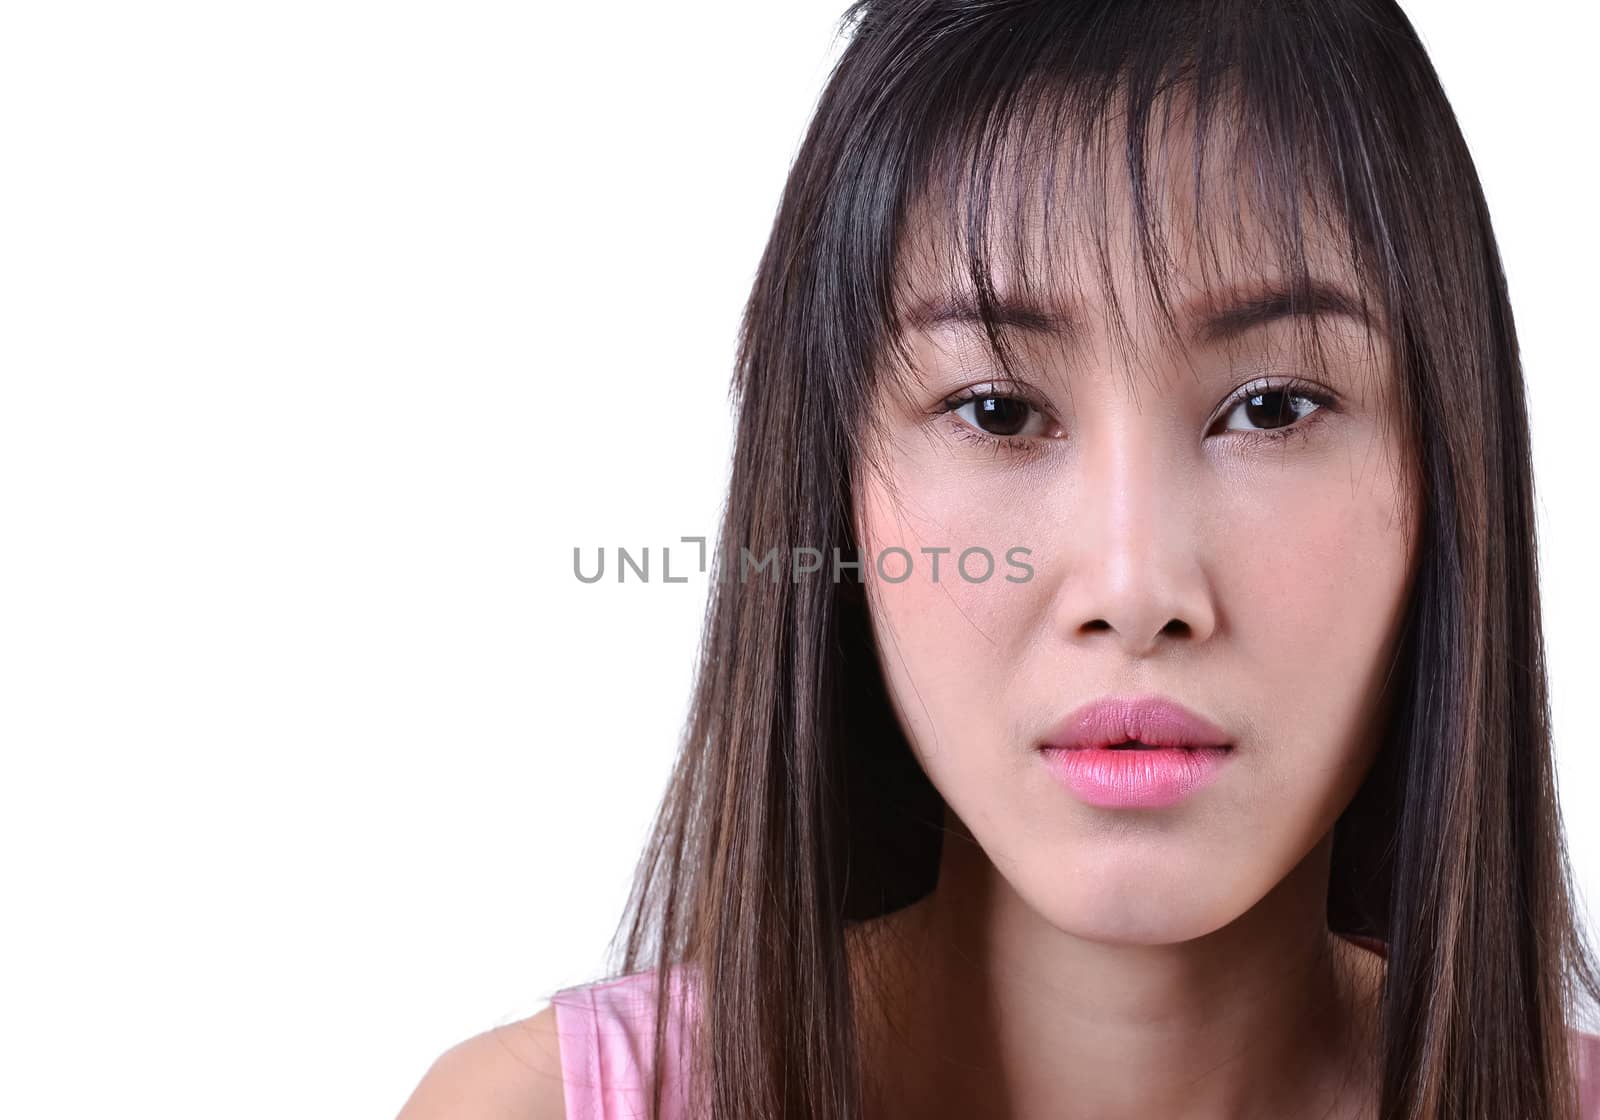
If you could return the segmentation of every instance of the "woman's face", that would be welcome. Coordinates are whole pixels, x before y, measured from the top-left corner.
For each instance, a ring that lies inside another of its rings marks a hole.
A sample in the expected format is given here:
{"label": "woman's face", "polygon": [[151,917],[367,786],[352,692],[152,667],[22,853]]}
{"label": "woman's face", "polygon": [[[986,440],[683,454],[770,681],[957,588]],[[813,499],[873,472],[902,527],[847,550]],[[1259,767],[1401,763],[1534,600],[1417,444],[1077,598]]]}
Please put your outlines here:
{"label": "woman's face", "polygon": [[[1079,322],[1077,336],[1018,329],[1014,335],[1026,387],[993,385],[1003,372],[970,324],[950,320],[913,331],[910,394],[880,397],[881,456],[857,483],[857,531],[869,556],[899,545],[868,578],[873,626],[890,695],[919,763],[1009,888],[1057,927],[1091,939],[1154,944],[1200,937],[1247,912],[1306,858],[1351,799],[1376,754],[1382,694],[1410,587],[1413,496],[1395,417],[1384,414],[1387,353],[1353,316],[1320,315],[1324,365],[1308,365],[1294,343],[1305,321],[1271,318],[1225,338],[1203,336],[1206,313],[1232,308],[1261,272],[1189,272],[1176,290],[1181,344],[1161,344],[1155,314],[1134,290],[1135,259],[1112,255],[1116,292],[1138,347],[1114,344],[1106,294],[1090,284],[1056,309]],[[1040,744],[1075,708],[1105,695],[1167,696],[1212,721],[1232,745],[1211,783],[1166,807],[1108,807],[1081,799],[1053,775]],[[1350,273],[1314,244],[1311,275],[1354,292]],[[1292,375],[1330,403],[1271,393]],[[956,559],[974,546],[995,557],[992,575],[975,552],[961,575]],[[909,299],[948,293],[919,280]],[[1072,275],[1095,275],[1095,261],[1084,256]]]}

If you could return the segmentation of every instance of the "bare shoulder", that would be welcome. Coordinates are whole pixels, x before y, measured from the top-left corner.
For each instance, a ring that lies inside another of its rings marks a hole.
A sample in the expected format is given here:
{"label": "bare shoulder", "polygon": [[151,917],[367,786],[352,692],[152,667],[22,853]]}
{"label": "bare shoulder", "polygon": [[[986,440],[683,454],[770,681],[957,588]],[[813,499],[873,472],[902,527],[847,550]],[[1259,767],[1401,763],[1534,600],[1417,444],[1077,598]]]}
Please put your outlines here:
{"label": "bare shoulder", "polygon": [[396,1120],[564,1120],[565,1106],[554,1005],[524,1019],[491,1029],[456,1044],[433,1061]]}

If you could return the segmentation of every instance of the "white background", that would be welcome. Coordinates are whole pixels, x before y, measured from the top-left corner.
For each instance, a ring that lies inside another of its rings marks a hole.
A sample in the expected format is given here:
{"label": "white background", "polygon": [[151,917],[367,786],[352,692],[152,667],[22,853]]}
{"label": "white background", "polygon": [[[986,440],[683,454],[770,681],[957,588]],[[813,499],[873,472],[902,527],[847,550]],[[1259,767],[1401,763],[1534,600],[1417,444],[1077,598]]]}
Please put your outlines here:
{"label": "white background", "polygon": [[[706,582],[580,586],[570,572],[573,546],[660,546],[716,529],[730,430],[726,391],[738,316],[792,156],[832,58],[839,1],[570,4],[308,2],[8,5],[0,31],[0,714],[4,923],[0,923],[0,1113],[10,1116],[392,1117],[435,1055],[461,1038],[540,1009],[553,989],[598,975],[683,719]],[[1600,826],[1584,806],[1600,775],[1588,724],[1600,613],[1592,582],[1596,417],[1591,136],[1593,18],[1582,4],[1409,2],[1478,158],[1509,274],[1531,389],[1556,735],[1573,860],[1589,896],[1600,894]]]}

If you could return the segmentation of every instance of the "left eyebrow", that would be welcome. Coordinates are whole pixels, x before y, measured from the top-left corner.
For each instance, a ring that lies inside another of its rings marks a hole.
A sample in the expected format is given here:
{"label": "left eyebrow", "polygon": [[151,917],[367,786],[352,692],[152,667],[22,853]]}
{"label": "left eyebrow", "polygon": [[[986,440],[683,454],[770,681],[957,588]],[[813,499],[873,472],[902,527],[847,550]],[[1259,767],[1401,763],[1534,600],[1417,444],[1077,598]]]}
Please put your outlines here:
{"label": "left eyebrow", "polygon": [[[1231,290],[1205,300],[1206,311],[1191,313],[1193,337],[1198,342],[1213,345],[1289,317],[1343,316],[1367,326],[1371,323],[1359,300],[1340,284],[1314,278],[1296,299],[1288,287],[1278,284]],[[1082,320],[1072,314],[1025,300],[1002,296],[993,303],[994,318],[1000,326],[1075,342],[1085,333]],[[905,326],[928,332],[947,327],[981,331],[981,319],[976,299],[966,294],[948,294],[914,303],[901,318]]]}
{"label": "left eyebrow", "polygon": [[1292,317],[1336,316],[1349,318],[1362,325],[1370,327],[1370,320],[1360,300],[1339,284],[1315,279],[1295,298],[1287,287],[1275,286],[1244,293],[1233,291],[1227,303],[1200,317],[1194,333],[1197,341],[1212,344],[1230,339],[1267,324]]}

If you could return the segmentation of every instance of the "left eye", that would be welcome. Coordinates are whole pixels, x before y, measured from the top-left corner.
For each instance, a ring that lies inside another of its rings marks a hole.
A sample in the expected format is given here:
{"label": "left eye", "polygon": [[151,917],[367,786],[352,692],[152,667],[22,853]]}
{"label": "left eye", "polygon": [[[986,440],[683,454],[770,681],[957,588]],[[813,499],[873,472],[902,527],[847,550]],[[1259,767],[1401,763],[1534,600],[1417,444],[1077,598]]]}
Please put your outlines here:
{"label": "left eye", "polygon": [[1254,427],[1237,427],[1225,424],[1223,430],[1269,432],[1289,427],[1328,403],[1318,395],[1289,387],[1269,387],[1256,390],[1241,398],[1223,415],[1225,420],[1237,413],[1242,413]]}

